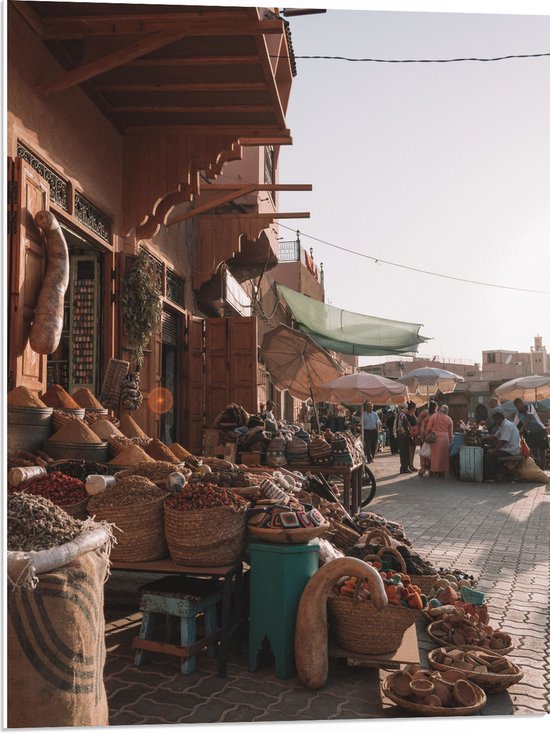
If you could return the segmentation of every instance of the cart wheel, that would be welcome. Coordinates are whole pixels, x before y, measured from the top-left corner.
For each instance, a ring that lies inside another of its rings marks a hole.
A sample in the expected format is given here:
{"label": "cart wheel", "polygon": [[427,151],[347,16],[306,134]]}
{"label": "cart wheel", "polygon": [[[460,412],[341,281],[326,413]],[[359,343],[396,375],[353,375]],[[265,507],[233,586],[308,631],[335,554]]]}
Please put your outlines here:
{"label": "cart wheel", "polygon": [[361,492],[362,498],[366,491],[368,495],[361,502],[361,508],[366,506],[374,499],[376,492],[376,480],[374,475],[367,465],[363,465],[362,491]]}

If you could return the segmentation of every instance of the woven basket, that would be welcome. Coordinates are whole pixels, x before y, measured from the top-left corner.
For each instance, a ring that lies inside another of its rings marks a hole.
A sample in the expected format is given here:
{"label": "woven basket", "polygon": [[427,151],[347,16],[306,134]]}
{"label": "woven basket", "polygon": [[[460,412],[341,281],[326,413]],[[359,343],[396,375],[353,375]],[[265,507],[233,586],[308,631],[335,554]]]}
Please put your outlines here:
{"label": "woven basket", "polygon": [[164,502],[166,495],[147,503],[116,507],[105,507],[93,508],[93,501],[88,513],[95,516],[98,521],[105,520],[115,525],[113,531],[118,543],[113,545],[110,556],[112,561],[123,562],[137,562],[158,560],[166,557],[168,553],[164,532]]}
{"label": "woven basket", "polygon": [[177,510],[165,506],[165,535],[170,556],[174,563],[201,567],[218,567],[234,564],[243,554],[246,536],[246,512],[244,508],[239,510],[226,506],[195,510]]}
{"label": "woven basket", "polygon": [[77,519],[86,519],[88,515],[87,512],[87,505],[89,500],[88,497],[83,500],[77,503],[63,506],[61,508],[68,514],[73,517]]}
{"label": "woven basket", "polygon": [[345,553],[349,551],[358,541],[360,536],[356,531],[348,527],[342,523],[330,517],[329,522],[330,526],[322,536],[326,539],[330,541],[333,546]]}
{"label": "woven basket", "polygon": [[317,527],[299,528],[264,528],[249,526],[248,530],[251,536],[264,541],[279,544],[295,544],[306,543],[324,533],[328,527],[328,523]]}
{"label": "woven basket", "polygon": [[514,648],[514,644],[511,644],[507,647],[499,649],[487,648],[476,645],[456,645],[441,638],[433,634],[433,629],[442,622],[438,621],[434,621],[429,624],[426,630],[431,639],[436,642],[439,647],[444,646],[450,648],[456,648],[464,650],[477,650],[494,652],[503,656],[509,654]]}
{"label": "woven basket", "polygon": [[332,592],[328,599],[328,615],[330,628],[339,646],[343,649],[361,654],[382,654],[392,652],[399,648],[406,630],[413,625],[418,617],[418,611],[401,606],[389,605],[381,610],[375,608],[373,601],[369,600],[362,600]]}
{"label": "woven basket", "polygon": [[432,589],[433,585],[439,576],[440,575],[416,575],[407,573],[406,565],[405,561],[399,551],[391,547],[382,547],[378,552],[378,557],[381,561],[384,554],[390,554],[400,562],[401,566],[401,572],[408,574],[412,584],[418,586],[425,595],[428,595]]}
{"label": "woven basket", "polygon": [[392,673],[382,681],[382,690],[383,694],[401,708],[427,716],[464,716],[476,713],[486,704],[487,700],[485,692],[479,687],[475,683],[471,683],[477,695],[477,700],[474,705],[463,707],[434,707],[403,698],[396,695],[390,687],[392,678],[397,673]]}
{"label": "woven basket", "polygon": [[[521,680],[524,675],[520,667],[510,662],[514,670],[514,673],[483,673],[465,670],[459,670],[469,681],[474,683],[480,687],[488,694],[495,694],[504,691]],[[446,670],[457,669],[456,667],[438,662],[437,658],[442,648],[433,650],[428,653],[428,662],[433,669],[442,671]],[[472,647],[455,647],[464,651],[472,651]],[[486,651],[494,651],[492,650],[483,650]]]}

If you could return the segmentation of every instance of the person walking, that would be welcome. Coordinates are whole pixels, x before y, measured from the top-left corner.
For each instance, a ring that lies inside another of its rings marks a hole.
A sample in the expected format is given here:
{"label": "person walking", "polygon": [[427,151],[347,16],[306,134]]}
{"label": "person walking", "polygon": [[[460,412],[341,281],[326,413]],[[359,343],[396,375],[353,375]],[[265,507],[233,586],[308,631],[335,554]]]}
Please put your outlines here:
{"label": "person walking", "polygon": [[[430,469],[430,461],[431,451],[429,443],[425,443],[425,439],[427,431],[427,427],[430,417],[437,409],[437,404],[434,400],[430,400],[427,408],[421,411],[420,415],[418,417],[420,448],[420,465],[419,476],[425,475]],[[423,449],[428,454],[423,456]]]}
{"label": "person walking", "polygon": [[430,476],[436,475],[442,477],[450,470],[449,449],[453,434],[454,427],[452,419],[448,415],[448,405],[441,405],[438,411],[434,412],[428,420],[427,431],[435,433],[436,441],[431,443],[430,470]]}
{"label": "person walking", "polygon": [[415,443],[412,436],[413,426],[416,427],[416,418],[414,414],[416,407],[415,402],[408,402],[406,406],[401,406],[395,420],[394,431],[398,442],[400,461],[400,474],[412,473],[416,470],[413,465],[414,457]]}
{"label": "person walking", "polygon": [[365,410],[363,414],[364,448],[367,459],[367,463],[372,463],[378,447],[378,436],[381,423],[379,416],[373,409],[373,403],[368,401],[365,405]]}
{"label": "person walking", "polygon": [[394,426],[396,418],[395,410],[391,409],[390,408],[386,416],[386,420],[387,438],[389,443],[391,455],[397,455],[399,451],[398,450],[397,438],[394,434]]}
{"label": "person walking", "polygon": [[549,447],[548,434],[546,428],[533,405],[525,403],[519,397],[513,401],[517,411],[514,421],[514,425],[519,429],[520,435],[523,435],[534,459],[538,466],[545,471],[546,463],[546,451]]}

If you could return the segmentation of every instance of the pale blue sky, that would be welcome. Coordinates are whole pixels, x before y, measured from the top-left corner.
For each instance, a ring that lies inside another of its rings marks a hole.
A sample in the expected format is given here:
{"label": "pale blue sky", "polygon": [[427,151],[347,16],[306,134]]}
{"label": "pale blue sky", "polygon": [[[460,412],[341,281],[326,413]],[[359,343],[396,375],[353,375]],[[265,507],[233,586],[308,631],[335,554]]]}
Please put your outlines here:
{"label": "pale blue sky", "polygon": [[[461,283],[376,263],[309,239],[306,234],[341,247],[424,270],[503,285],[550,291],[549,262],[550,203],[550,57],[484,63],[390,64],[298,59],[287,118],[294,144],[281,152],[281,182],[312,183],[313,192],[281,194],[280,211],[311,211],[311,219],[281,221],[286,227],[299,228],[304,247],[313,246],[315,261],[324,263],[326,299],[334,306],[366,314],[423,323],[422,332],[434,340],[420,347],[418,354],[481,361],[482,349],[514,349],[528,351],[538,333],[550,350],[550,295],[536,295]],[[344,11],[330,9],[326,14],[289,18],[295,56],[310,55],[392,58],[445,58],[550,52],[550,16],[410,12]],[[292,240],[293,232],[281,227],[282,237]]]}

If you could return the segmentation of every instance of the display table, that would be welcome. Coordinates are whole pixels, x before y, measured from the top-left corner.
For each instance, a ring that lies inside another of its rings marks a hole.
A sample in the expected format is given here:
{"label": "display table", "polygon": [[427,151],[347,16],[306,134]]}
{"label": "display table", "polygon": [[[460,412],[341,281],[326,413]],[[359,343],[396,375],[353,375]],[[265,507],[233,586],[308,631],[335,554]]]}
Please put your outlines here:
{"label": "display table", "polygon": [[272,652],[275,658],[276,673],[279,678],[284,679],[291,677],[294,672],[294,644],[296,616],[300,599],[304,588],[319,566],[319,544],[317,540],[298,544],[278,544],[254,540],[249,543],[250,565],[251,569],[250,596],[249,668],[252,672],[256,671],[258,664],[258,655],[265,637],[269,640]]}
{"label": "display table", "polygon": [[[239,560],[236,564],[220,567],[197,567],[180,565],[167,558],[161,560],[141,562],[111,562],[111,570],[173,574],[182,576],[216,578],[222,580],[222,613],[218,661],[218,676],[222,677],[226,676],[227,654],[228,639],[241,628],[243,618],[242,609],[243,563]],[[234,589],[234,601],[232,609],[231,599]]]}
{"label": "display table", "polygon": [[[342,478],[343,482],[344,495],[341,502],[345,509],[352,515],[359,511],[361,503],[361,493],[363,477],[363,463],[346,466],[329,465],[325,466],[314,465],[310,466],[298,466],[295,468],[303,474],[311,473],[312,474],[328,476],[338,476]],[[285,468],[292,470],[292,466],[289,466]]]}

